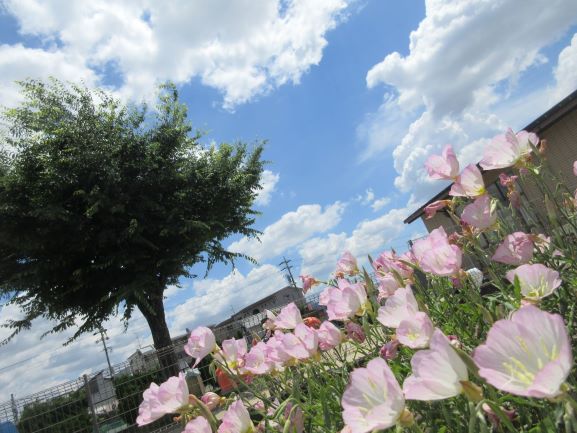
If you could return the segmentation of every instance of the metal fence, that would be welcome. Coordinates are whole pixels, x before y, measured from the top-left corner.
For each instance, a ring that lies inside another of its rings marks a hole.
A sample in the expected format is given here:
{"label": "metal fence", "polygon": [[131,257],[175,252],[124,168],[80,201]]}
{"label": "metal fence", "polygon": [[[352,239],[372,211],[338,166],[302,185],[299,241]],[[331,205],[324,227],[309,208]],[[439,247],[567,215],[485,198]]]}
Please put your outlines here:
{"label": "metal fence", "polygon": [[[142,428],[136,425],[136,419],[143,392],[153,382],[160,383],[167,379],[167,369],[172,375],[183,372],[186,376],[190,392],[200,397],[208,388],[217,390],[218,384],[210,373],[208,360],[201,362],[198,369],[190,369],[192,359],[184,352],[183,348],[187,335],[174,339],[175,345],[156,352],[153,348],[138,350],[124,362],[113,366],[112,371],[108,369],[70,381],[24,397],[12,396],[10,400],[0,404],[0,433],[124,433],[181,432],[181,425],[166,417]],[[213,328],[219,342],[227,338],[237,338],[244,337],[249,345],[253,338],[263,337],[262,322],[266,314],[262,313]],[[303,312],[303,316],[322,313],[322,309],[318,309],[318,295],[296,303]]]}

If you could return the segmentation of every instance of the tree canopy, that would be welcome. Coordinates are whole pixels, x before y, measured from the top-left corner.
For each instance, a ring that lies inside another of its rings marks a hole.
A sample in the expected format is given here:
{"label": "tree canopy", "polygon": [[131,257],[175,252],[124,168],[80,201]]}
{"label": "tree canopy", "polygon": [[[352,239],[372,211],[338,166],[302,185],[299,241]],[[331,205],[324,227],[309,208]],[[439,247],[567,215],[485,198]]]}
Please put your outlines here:
{"label": "tree canopy", "polygon": [[30,326],[34,318],[45,317],[57,321],[54,332],[80,325],[72,337],[97,329],[104,320],[120,312],[127,321],[136,306],[149,322],[156,348],[171,344],[163,309],[163,290],[188,275],[192,265],[203,261],[209,268],[216,262],[230,262],[240,255],[225,250],[222,242],[233,233],[253,237],[258,233],[251,228],[256,212],[250,208],[258,192],[263,167],[261,142],[250,147],[241,143],[203,146],[187,119],[187,108],[179,102],[177,89],[169,84],[160,88],[156,110],[147,110],[145,105],[124,105],[106,92],[53,80],[46,82],[28,80],[20,83],[24,101],[18,106],[2,113],[5,134],[0,163],[0,293],[20,307],[24,318],[4,323],[16,333]]}

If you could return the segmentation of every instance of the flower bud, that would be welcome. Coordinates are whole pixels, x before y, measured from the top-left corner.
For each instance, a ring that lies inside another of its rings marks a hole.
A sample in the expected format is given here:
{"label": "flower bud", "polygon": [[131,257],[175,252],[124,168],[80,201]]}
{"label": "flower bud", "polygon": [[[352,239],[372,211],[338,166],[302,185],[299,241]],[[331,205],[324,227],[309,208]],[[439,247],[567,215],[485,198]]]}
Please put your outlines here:
{"label": "flower bud", "polygon": [[462,345],[460,341],[457,336],[453,335],[448,335],[447,338],[448,338],[451,345],[452,346],[457,349],[461,349],[462,347]]}
{"label": "flower bud", "polygon": [[201,397],[201,401],[211,410],[213,410],[219,406],[221,399],[219,395],[213,392],[207,392]]}
{"label": "flower bud", "polygon": [[358,343],[362,343],[364,342],[366,337],[363,328],[358,324],[354,322],[348,322],[345,326],[346,331],[349,338]]}
{"label": "flower bud", "polygon": [[386,360],[391,360],[396,358],[398,354],[398,347],[400,343],[395,339],[393,339],[382,346],[379,353],[381,358],[385,359]]}
{"label": "flower bud", "polygon": [[[501,421],[499,417],[487,403],[482,403],[482,409],[485,413],[488,419],[495,428],[497,429],[500,427]],[[510,421],[513,421],[518,415],[516,411],[512,409],[507,409],[501,406],[500,409]]]}

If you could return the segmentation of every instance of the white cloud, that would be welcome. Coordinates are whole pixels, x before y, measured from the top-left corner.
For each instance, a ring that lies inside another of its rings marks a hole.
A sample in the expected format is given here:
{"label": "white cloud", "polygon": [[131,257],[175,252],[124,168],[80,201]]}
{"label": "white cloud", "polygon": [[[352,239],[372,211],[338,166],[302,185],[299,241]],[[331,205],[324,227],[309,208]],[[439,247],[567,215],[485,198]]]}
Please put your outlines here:
{"label": "white cloud", "polygon": [[163,294],[165,298],[169,299],[172,298],[183,290],[182,288],[177,285],[169,285],[171,286],[167,286]]}
{"label": "white cloud", "polygon": [[205,279],[194,283],[195,295],[179,305],[168,314],[172,322],[171,328],[175,335],[182,332],[186,327],[191,328],[200,325],[215,324],[227,318],[233,313],[268,295],[273,293],[285,286],[286,282],[278,268],[267,264],[253,269],[245,276],[237,270],[233,271],[222,279]]}
{"label": "white cloud", "polygon": [[[127,97],[142,98],[150,95],[158,81],[171,80],[179,84],[189,82],[196,76],[206,85],[216,88],[223,94],[225,107],[230,109],[286,83],[298,84],[302,75],[321,61],[323,49],[327,44],[326,33],[338,25],[343,18],[347,4],[345,0],[320,0],[313,2],[306,0],[243,0],[232,2],[225,0],[208,0],[191,2],[183,0],[118,2],[111,0],[97,0],[89,2],[72,2],[64,7],[59,0],[4,0],[6,11],[17,17],[21,34],[37,36],[50,46],[42,52],[52,54],[47,69],[59,78],[70,79],[75,77],[59,73],[58,66],[69,62],[61,62],[62,58],[73,60],[72,64],[91,69],[94,73],[108,67],[118,72],[122,80],[121,93]],[[29,67],[24,70],[24,76],[35,76],[40,69]]]}
{"label": "white cloud", "polygon": [[402,109],[399,105],[396,97],[390,94],[385,94],[384,101],[376,112],[366,115],[364,120],[357,128],[356,134],[359,141],[365,145],[360,155],[360,161],[366,161],[381,152],[390,148],[394,148],[402,139],[411,123],[416,117],[415,113]]}
{"label": "white cloud", "polygon": [[265,206],[270,203],[271,197],[276,188],[276,185],[280,179],[280,175],[268,170],[264,170],[262,175],[261,184],[262,188],[259,192],[257,197],[255,200],[255,204],[261,206]]}
{"label": "white cloud", "polygon": [[264,229],[259,241],[253,238],[243,238],[231,244],[228,249],[235,252],[246,254],[259,261],[275,257],[281,254],[289,249],[298,245],[316,233],[320,233],[330,230],[340,222],[345,207],[343,203],[337,202],[324,208],[317,204],[299,206],[296,211],[292,211],[285,214],[277,221]]}
{"label": "white cloud", "polygon": [[570,44],[560,52],[557,66],[554,73],[556,81],[556,85],[554,93],[554,99],[558,100],[577,89],[577,33],[574,34]]}
{"label": "white cloud", "polygon": [[388,197],[381,197],[383,198],[376,199],[371,205],[371,207],[375,212],[381,209],[390,203],[391,199]]}
{"label": "white cloud", "polygon": [[376,199],[374,191],[370,188],[365,191],[363,195],[360,194],[356,196],[355,201],[365,206],[369,206],[374,210],[372,211],[377,211],[381,209],[390,203],[390,198],[384,197]]}
{"label": "white cloud", "polygon": [[367,189],[363,195],[360,194],[354,199],[359,202],[363,205],[367,205],[371,204],[375,197],[375,195],[372,189],[371,188]]}
{"label": "white cloud", "polygon": [[[68,346],[61,345],[72,335],[72,330],[57,334],[50,334],[41,339],[41,335],[55,325],[46,319],[38,319],[33,322],[32,328],[21,332],[12,341],[2,348],[2,358],[0,364],[0,385],[5,395],[14,394],[17,399],[80,376],[84,373],[89,374],[107,368],[106,360],[102,345],[97,342],[97,337],[87,333]],[[103,324],[110,339],[106,342],[112,349],[110,353],[112,363],[118,363],[123,361],[138,348],[138,339],[142,345],[151,345],[151,339],[146,322],[139,312],[135,311],[127,332],[124,332],[122,321],[112,319]],[[22,316],[16,306],[4,306],[0,308],[2,321]],[[0,339],[7,337],[11,331],[0,327]]]}
{"label": "white cloud", "polygon": [[322,279],[327,277],[335,268],[339,256],[345,251],[349,251],[366,265],[366,257],[370,254],[379,254],[382,250],[396,246],[404,247],[404,240],[401,245],[399,239],[405,239],[402,235],[406,233],[407,226],[402,222],[407,215],[407,208],[393,209],[377,218],[360,222],[350,234],[342,233],[331,233],[326,236],[309,239],[300,246],[299,251],[302,260],[301,267],[301,274],[310,274]]}
{"label": "white cloud", "polygon": [[[570,0],[555,0],[548,3],[546,8],[538,1],[519,2],[512,0],[489,2],[482,0],[462,0],[458,1],[428,0],[426,4],[426,16],[410,37],[409,54],[404,56],[397,52],[389,54],[367,73],[367,83],[369,87],[386,84],[386,97],[378,112],[369,116],[359,128],[358,135],[366,146],[361,161],[393,147],[394,167],[399,174],[394,183],[401,191],[413,193],[412,202],[417,198],[425,199],[442,188],[442,184],[429,182],[425,177],[423,163],[429,154],[439,152],[446,143],[451,143],[457,152],[462,164],[477,160],[485,140],[500,132],[513,121],[518,121],[523,117],[512,113],[506,104],[525,99],[514,94],[521,75],[530,68],[548,61],[541,53],[542,49],[563,35],[570,25],[577,23],[577,3]],[[557,77],[559,84],[561,94],[574,85],[573,63],[575,58],[573,45],[565,50],[566,56],[560,56]],[[522,115],[537,115],[548,107],[534,107],[522,109]],[[549,99],[535,92],[530,99],[542,101]],[[513,16],[516,25],[511,25]]]}
{"label": "white cloud", "polygon": [[83,63],[83,59],[71,53],[59,51],[52,51],[33,48],[27,48],[20,44],[8,45],[0,45],[0,106],[12,106],[20,100],[19,88],[14,81],[29,78],[46,79],[51,76],[58,77],[64,80],[77,81],[82,80],[88,85],[94,85],[97,81],[97,75]]}

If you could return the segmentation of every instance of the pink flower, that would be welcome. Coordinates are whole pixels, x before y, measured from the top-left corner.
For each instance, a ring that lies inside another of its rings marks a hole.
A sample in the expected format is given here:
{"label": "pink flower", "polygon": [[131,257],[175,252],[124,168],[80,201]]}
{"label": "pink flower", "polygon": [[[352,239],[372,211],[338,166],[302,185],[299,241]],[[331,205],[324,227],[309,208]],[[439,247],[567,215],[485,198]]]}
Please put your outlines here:
{"label": "pink flower", "polygon": [[200,416],[190,421],[186,424],[185,429],[183,433],[212,433],[212,430],[207,420],[204,417]]}
{"label": "pink flower", "polygon": [[368,301],[367,295],[363,283],[356,283],[352,284],[344,279],[337,280],[338,287],[327,287],[319,297],[319,304],[327,306],[327,311],[329,320],[346,320],[356,315],[362,316],[365,312],[366,305]]}
{"label": "pink flower", "polygon": [[485,194],[466,206],[461,215],[461,220],[470,225],[481,230],[487,229],[495,224],[497,219],[497,216],[495,204],[491,199],[489,195]]}
{"label": "pink flower", "polygon": [[453,184],[449,193],[452,196],[456,196],[477,197],[486,193],[482,174],[475,164],[471,164],[466,167]]}
{"label": "pink flower", "polygon": [[300,311],[297,306],[293,302],[283,307],[278,315],[274,320],[274,324],[276,328],[285,329],[294,329],[298,324],[303,322]]}
{"label": "pink flower", "polygon": [[462,382],[468,382],[468,374],[467,367],[452,347],[447,338],[440,330],[436,329],[430,341],[430,349],[417,351],[411,359],[412,375],[406,378],[403,384],[403,390],[406,398],[412,400],[422,400],[427,401],[444,399],[459,395],[463,390]]}
{"label": "pink flower", "polygon": [[531,235],[521,232],[515,232],[507,236],[498,247],[492,257],[492,260],[511,265],[520,265],[529,262],[533,257],[533,252],[534,246]]}
{"label": "pink flower", "polygon": [[184,374],[180,373],[178,377],[171,377],[159,386],[152,382],[150,386],[143,394],[143,400],[139,407],[139,413],[136,421],[139,426],[147,425],[167,414],[176,412],[183,406],[188,404],[189,392]]}
{"label": "pink flower", "polygon": [[382,275],[377,274],[377,279],[379,283],[378,292],[378,299],[379,301],[393,295],[397,289],[401,287],[396,277],[390,273]]}
{"label": "pink flower", "polygon": [[359,271],[355,257],[349,252],[345,251],[337,263],[336,274],[337,277],[342,277],[345,275],[351,276],[357,274]]}
{"label": "pink flower", "polygon": [[376,358],[368,362],[367,367],[354,369],[350,375],[350,381],[343,394],[341,403],[343,408],[343,418],[345,425],[349,427],[351,433],[364,433],[376,430],[383,430],[395,425],[405,408],[405,403],[402,391],[393,373],[387,363],[382,358]]}
{"label": "pink flower", "polygon": [[453,180],[459,175],[459,163],[451,146],[447,145],[443,150],[441,155],[431,155],[424,164],[430,177],[433,179],[438,179]]}
{"label": "pink flower", "polygon": [[429,346],[429,342],[433,334],[434,326],[427,314],[423,312],[417,312],[412,318],[401,321],[396,331],[397,338],[400,343],[412,349],[421,349]]}
{"label": "pink flower", "polygon": [[320,282],[313,277],[309,275],[301,275],[300,277],[302,281],[302,288],[304,293],[306,293],[315,285],[319,283]]}
{"label": "pink flower", "polygon": [[531,143],[535,146],[539,144],[539,139],[537,135],[533,133],[529,133],[525,131],[521,131],[516,134],[509,128],[505,134],[494,137],[492,141],[485,149],[483,158],[480,162],[481,167],[486,170],[496,169],[509,167],[514,165],[527,156],[531,151]]}
{"label": "pink flower", "polygon": [[216,340],[212,331],[206,327],[200,326],[191,332],[187,342],[184,347],[184,351],[190,356],[196,359],[193,367],[196,367],[202,359],[216,348]]}
{"label": "pink flower", "polygon": [[424,208],[424,212],[426,216],[426,219],[430,219],[434,217],[436,214],[436,212],[448,206],[451,202],[450,200],[438,200],[428,205]]}
{"label": "pink flower", "polygon": [[378,321],[387,327],[394,328],[398,328],[400,324],[403,320],[410,319],[419,311],[417,302],[410,287],[401,288],[396,291],[395,294],[387,299],[384,306],[380,307],[378,311]]}
{"label": "pink flower", "polygon": [[249,352],[245,357],[245,361],[244,368],[251,373],[257,375],[267,374],[274,369],[274,363],[268,359],[269,348],[266,344],[262,342],[258,342],[255,346],[253,346]]}
{"label": "pink flower", "polygon": [[274,335],[266,342],[267,348],[266,356],[268,360],[274,364],[274,369],[279,370],[283,369],[283,364],[293,358],[284,350],[284,346],[283,342],[285,334],[277,330]]}
{"label": "pink flower", "polygon": [[419,265],[423,271],[432,273],[441,276],[448,276],[456,274],[461,267],[462,253],[458,246],[450,244],[443,228],[439,227],[431,232],[428,237],[415,241],[412,248],[412,251]]}
{"label": "pink flower", "polygon": [[400,344],[398,340],[394,339],[393,339],[382,346],[379,352],[380,357],[384,359],[385,360],[392,360],[396,358],[398,353],[398,348]]}
{"label": "pink flower", "polygon": [[233,338],[231,339],[227,339],[222,342],[222,350],[217,356],[217,358],[226,363],[230,369],[238,369],[244,367],[244,357],[247,353],[247,345],[246,340],[242,338],[237,340]]}
{"label": "pink flower", "polygon": [[254,431],[254,426],[250,418],[248,411],[240,400],[237,400],[230,405],[224,416],[221,424],[218,429],[218,433],[250,433]]}
{"label": "pink flower", "polygon": [[577,162],[576,160],[573,164],[573,173],[576,177],[577,175]]}
{"label": "pink flower", "polygon": [[342,341],[342,334],[340,330],[333,324],[329,321],[324,321],[321,325],[317,332],[318,337],[319,341],[319,348],[324,351],[329,350],[339,345]]}
{"label": "pink flower", "polygon": [[394,251],[384,251],[378,258],[373,261],[372,265],[378,278],[382,276],[390,275],[394,273],[398,274],[401,278],[406,279],[411,277],[413,273],[413,269],[408,265],[401,261],[412,262],[412,257],[406,254],[398,257]]}
{"label": "pink flower", "polygon": [[473,357],[479,369],[479,375],[496,388],[509,393],[526,397],[547,398],[555,397],[561,393],[560,388],[570,373],[573,362],[570,342],[562,317],[556,314],[547,313],[532,305],[528,305],[514,312],[510,319],[495,322],[489,332],[485,343],[475,349]]}
{"label": "pink flower", "polygon": [[311,355],[309,351],[305,345],[302,340],[292,333],[287,333],[282,336],[281,347],[283,352],[289,355],[289,359],[292,358],[299,360],[303,360],[308,359]]}
{"label": "pink flower", "polygon": [[219,406],[221,399],[219,395],[213,392],[207,392],[201,396],[201,401],[209,408],[207,409],[213,410]]}
{"label": "pink flower", "polygon": [[347,337],[358,343],[362,343],[365,341],[366,337],[365,333],[362,327],[358,324],[350,321],[346,323],[345,328],[347,333]]}
{"label": "pink flower", "polygon": [[506,273],[506,278],[513,283],[516,276],[519,280],[521,292],[526,299],[534,300],[538,300],[551,294],[560,286],[561,280],[558,272],[547,267],[541,264],[524,264]]}
{"label": "pink flower", "polygon": [[317,333],[315,329],[308,326],[303,323],[298,325],[295,329],[294,334],[303,344],[308,353],[309,357],[313,356],[317,353],[319,341]]}

